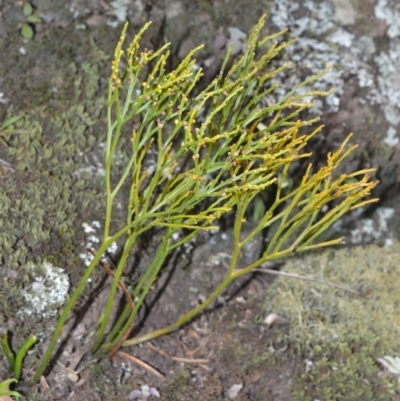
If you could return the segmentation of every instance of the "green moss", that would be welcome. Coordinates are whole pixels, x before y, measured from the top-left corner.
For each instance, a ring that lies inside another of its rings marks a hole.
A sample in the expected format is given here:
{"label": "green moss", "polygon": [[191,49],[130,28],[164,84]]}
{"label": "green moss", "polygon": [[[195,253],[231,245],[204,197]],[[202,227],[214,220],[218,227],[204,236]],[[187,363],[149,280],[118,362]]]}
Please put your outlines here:
{"label": "green moss", "polygon": [[[82,222],[98,219],[102,214],[102,176],[97,170],[99,164],[86,156],[90,151],[91,157],[102,160],[102,148],[95,148],[102,140],[104,131],[97,128],[104,125],[101,120],[106,97],[105,82],[99,79],[105,75],[106,55],[92,43],[80,48],[85,57],[81,58],[81,63],[71,62],[71,52],[76,48],[62,38],[65,47],[59,46],[59,34],[41,44],[30,43],[35,55],[46,67],[45,81],[42,74],[32,81],[32,75],[15,72],[8,73],[9,79],[18,78],[21,99],[15,96],[7,113],[8,117],[18,115],[24,116],[13,128],[26,132],[2,136],[5,142],[1,144],[4,159],[10,163],[15,172],[2,173],[2,190],[0,194],[0,224],[2,228],[0,235],[0,325],[12,319],[18,327],[15,342],[21,342],[34,332],[46,337],[53,329],[52,321],[38,321],[37,317],[26,318],[22,321],[15,313],[27,303],[21,295],[21,290],[30,286],[35,273],[28,267],[32,264],[40,265],[44,260],[66,269],[72,285],[80,278],[83,264],[79,258],[85,239],[81,227]],[[26,366],[34,366],[37,362],[34,356],[26,359]],[[10,70],[13,57],[19,56],[10,54],[6,64]],[[27,61],[26,69],[32,67]],[[53,87],[59,89],[55,94]]]}
{"label": "green moss", "polygon": [[163,398],[167,401],[176,401],[186,399],[181,397],[183,397],[188,387],[191,376],[190,371],[186,368],[181,368],[175,375],[170,383],[164,388],[163,393]]}
{"label": "green moss", "polygon": [[272,286],[264,307],[264,313],[274,312],[289,319],[291,323],[290,328],[281,338],[285,341],[289,348],[282,358],[296,358],[300,361],[307,360],[309,364],[308,373],[305,367],[293,377],[292,390],[297,400],[319,399],[320,401],[341,400],[391,400],[398,384],[378,377],[379,368],[376,359],[385,355],[397,356],[400,348],[400,316],[398,312],[400,303],[400,268],[396,260],[400,246],[398,243],[390,250],[374,247],[334,250],[306,255],[289,261],[284,270],[292,273],[312,276],[358,290],[363,295],[359,296],[321,284],[285,278],[278,279]]}
{"label": "green moss", "polygon": [[373,353],[372,342],[364,342],[358,338],[353,340],[349,339],[344,343],[331,343],[320,346],[319,351],[313,355],[314,365],[309,373],[301,373],[294,379],[291,387],[296,400],[305,400],[316,399],[328,401],[339,401],[358,400],[391,401],[395,393],[395,387],[377,376],[379,369],[371,355]]}

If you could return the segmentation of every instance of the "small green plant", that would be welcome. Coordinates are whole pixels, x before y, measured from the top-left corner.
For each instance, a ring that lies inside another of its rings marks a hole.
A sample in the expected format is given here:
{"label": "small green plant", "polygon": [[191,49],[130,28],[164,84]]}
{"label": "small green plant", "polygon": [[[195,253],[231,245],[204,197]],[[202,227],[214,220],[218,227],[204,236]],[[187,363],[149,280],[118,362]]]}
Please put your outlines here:
{"label": "small green plant", "polygon": [[15,116],[9,118],[2,123],[1,122],[0,129],[0,139],[3,143],[5,142],[1,137],[2,136],[15,133],[24,133],[27,131],[19,130],[15,130],[13,126],[15,123],[22,119],[22,116]]}
{"label": "small green plant", "polygon": [[9,390],[10,385],[19,381],[21,377],[22,371],[22,363],[27,353],[33,346],[36,342],[37,338],[33,335],[27,340],[25,342],[17,352],[15,355],[11,349],[9,343],[8,337],[8,333],[4,332],[1,336],[1,345],[3,352],[7,359],[11,370],[13,375],[13,378],[4,381],[0,383],[0,396],[7,396],[5,395],[20,397],[18,396],[22,396],[17,392]]}
{"label": "small green plant", "polygon": [[18,398],[23,396],[19,393],[15,391],[10,391],[9,388],[13,383],[17,383],[17,380],[13,379],[9,379],[0,383],[0,397],[9,396],[13,396],[17,398]]}
{"label": "small green plant", "polygon": [[21,28],[21,32],[22,36],[26,39],[31,40],[34,38],[35,32],[35,24],[39,24],[43,22],[42,21],[40,17],[38,17],[32,5],[29,1],[24,1],[23,4],[23,13],[25,17],[25,20],[20,24]]}
{"label": "small green plant", "polygon": [[[22,116],[15,116],[9,118],[2,123],[0,125],[0,143],[6,146],[7,146],[7,142],[1,137],[3,136],[11,134],[15,134],[28,133],[28,131],[19,129],[15,129],[14,126],[15,123],[22,119]],[[9,163],[6,161],[0,158],[0,164],[3,165],[6,170],[10,170],[13,171],[13,170]]]}
{"label": "small green plant", "polygon": [[[290,44],[273,42],[282,32],[259,40],[264,21],[263,17],[252,32],[244,54],[228,72],[229,51],[220,74],[201,92],[195,95],[194,90],[203,73],[195,67],[194,50],[171,72],[167,72],[168,44],[156,51],[139,51],[141,38],[149,24],[145,25],[127,48],[123,49],[127,26],[125,26],[114,54],[108,94],[107,133],[105,155],[106,177],[106,210],[103,239],[90,264],[61,314],[52,340],[32,381],[37,381],[46,369],[68,316],[81,295],[90,276],[111,244],[118,241],[123,243],[122,254],[112,275],[113,279],[102,317],[99,321],[92,351],[99,355],[114,354],[119,348],[138,344],[174,331],[207,308],[232,281],[265,263],[304,251],[343,243],[341,238],[325,242],[319,239],[321,234],[344,214],[377,199],[366,199],[377,183],[369,180],[370,169],[335,176],[335,170],[356,146],[345,150],[350,135],[336,152],[327,154],[327,164],[315,172],[310,163],[298,185],[286,189],[291,163],[311,155],[302,151],[306,145],[323,127],[318,127],[308,134],[306,129],[319,119],[300,120],[301,113],[313,105],[308,98],[328,94],[316,91],[304,93],[304,87],[319,78],[313,75],[273,105],[267,105],[262,101],[277,88],[270,80],[290,65],[272,69],[269,62]],[[136,318],[152,286],[159,276],[169,255],[200,232],[218,228],[217,220],[234,210],[234,252],[224,278],[204,302],[186,313],[168,326],[134,338],[128,338]],[[157,229],[158,246],[153,259],[136,283],[130,294],[122,284],[122,273],[132,249],[142,236]],[[253,263],[239,269],[237,261],[243,247],[266,227],[277,227],[263,255]],[[250,233],[243,234],[247,209],[256,196],[272,185],[276,188],[272,205],[259,216],[259,220]],[[111,331],[107,332],[118,286],[123,287],[127,300],[125,309],[121,312]],[[114,210],[126,188],[129,192],[124,225],[117,226]],[[129,161],[118,176],[118,153],[128,137],[131,151]],[[328,204],[334,204],[327,213],[321,215],[321,209]]]}

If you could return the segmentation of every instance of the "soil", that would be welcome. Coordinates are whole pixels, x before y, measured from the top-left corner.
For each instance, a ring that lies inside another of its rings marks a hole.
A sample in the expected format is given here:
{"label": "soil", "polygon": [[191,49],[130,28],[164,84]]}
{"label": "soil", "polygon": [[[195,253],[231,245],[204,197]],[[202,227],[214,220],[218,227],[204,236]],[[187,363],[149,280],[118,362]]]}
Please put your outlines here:
{"label": "soil", "polygon": [[[197,0],[188,2],[171,0],[115,1],[88,0],[30,1],[42,22],[31,24],[35,33],[32,40],[24,39],[20,30],[27,21],[22,8],[27,2],[0,1],[0,122],[16,115],[23,116],[16,129],[28,131],[0,137],[0,224],[2,228],[0,235],[0,329],[12,333],[11,342],[15,350],[32,333],[38,334],[41,342],[28,355],[24,363],[23,380],[17,388],[27,400],[127,400],[131,391],[145,385],[157,388],[161,400],[177,401],[234,399],[238,401],[350,400],[333,384],[333,394],[327,395],[305,374],[311,347],[292,338],[288,321],[282,318],[270,326],[264,320],[271,311],[265,304],[270,288],[276,284],[270,275],[255,273],[236,282],[203,314],[179,330],[150,342],[127,348],[109,358],[97,359],[90,355],[86,341],[100,316],[109,285],[108,275],[98,268],[84,297],[63,334],[64,340],[45,377],[35,386],[24,384],[33,374],[56,323],[55,316],[46,316],[33,312],[23,315],[18,312],[26,307],[22,291],[44,274],[38,266],[46,260],[64,269],[72,288],[77,284],[85,267],[80,256],[87,246],[96,247],[93,237],[83,231],[82,224],[101,221],[104,214],[101,142],[104,138],[106,95],[110,61],[124,20],[129,19],[128,40],[148,19],[154,22],[144,38],[144,47],[156,48],[167,41],[171,42],[171,67],[193,48],[204,42],[205,48],[197,54],[199,62],[205,69],[206,78],[211,78],[220,69],[222,52],[215,45],[216,38],[227,35],[227,27],[236,27],[247,34],[263,13],[271,14],[275,2],[267,0]],[[344,169],[375,167],[382,183],[373,195],[381,198],[380,203],[344,220],[339,230],[353,245],[375,242],[383,246],[400,239],[398,199],[400,147],[381,145],[389,125],[382,106],[363,102],[365,94],[354,76],[348,73],[338,112],[324,111],[321,117],[330,133],[314,145],[316,153],[325,153],[338,145],[350,130],[354,131],[354,143],[360,143],[359,151]],[[232,231],[228,222],[222,232],[197,238],[190,253],[171,260],[164,276],[152,289],[147,306],[133,334],[145,333],[169,325],[190,308],[201,303],[223,277],[232,247]],[[370,35],[382,49],[389,47],[386,24],[373,16],[373,0],[366,2],[350,2],[359,13],[349,29],[355,36]],[[397,383],[391,378],[376,379],[381,369],[372,355],[373,370],[357,378],[353,387],[368,382],[371,399],[396,400]],[[247,262],[256,256],[263,241],[258,237],[242,257]],[[6,357],[0,359],[0,382],[10,377]],[[266,31],[277,31],[269,19]],[[326,359],[335,360],[335,355],[325,354]],[[135,356],[139,361],[134,362],[125,355]],[[371,222],[371,231],[366,230],[367,220]],[[390,210],[388,217],[381,210]],[[153,368],[143,367],[142,361]]]}

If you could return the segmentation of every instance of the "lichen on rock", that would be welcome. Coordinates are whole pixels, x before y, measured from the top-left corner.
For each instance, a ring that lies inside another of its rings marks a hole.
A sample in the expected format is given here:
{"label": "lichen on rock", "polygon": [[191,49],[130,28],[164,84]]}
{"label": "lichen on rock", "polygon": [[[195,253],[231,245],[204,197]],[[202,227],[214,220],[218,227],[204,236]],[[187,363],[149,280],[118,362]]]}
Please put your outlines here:
{"label": "lichen on rock", "polygon": [[[29,287],[21,291],[23,297],[27,303],[26,307],[19,311],[19,315],[39,315],[44,318],[48,318],[56,315],[58,308],[64,304],[69,288],[69,277],[64,273],[64,269],[55,267],[50,263],[45,261],[39,268],[41,271],[42,275],[37,275]],[[35,266],[31,264],[30,268],[34,270]]]}

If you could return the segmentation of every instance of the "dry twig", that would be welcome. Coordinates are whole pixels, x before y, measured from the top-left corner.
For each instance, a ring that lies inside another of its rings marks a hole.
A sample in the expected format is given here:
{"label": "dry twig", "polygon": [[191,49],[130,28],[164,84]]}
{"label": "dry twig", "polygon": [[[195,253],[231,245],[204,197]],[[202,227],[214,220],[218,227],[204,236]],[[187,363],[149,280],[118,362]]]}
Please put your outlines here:
{"label": "dry twig", "polygon": [[176,361],[178,362],[202,364],[203,363],[207,363],[210,361],[207,359],[200,359],[190,358],[174,357],[169,355],[165,352],[159,349],[152,344],[148,342],[148,346],[153,350],[166,357]]}
{"label": "dry twig", "polygon": [[115,356],[125,358],[135,363],[144,368],[150,372],[156,375],[157,377],[164,378],[164,375],[163,375],[158,371],[154,368],[150,366],[150,365],[131,355],[127,353],[120,351],[118,351],[115,355]]}
{"label": "dry twig", "polygon": [[292,273],[289,273],[275,270],[267,269],[254,269],[254,271],[266,274],[275,275],[298,279],[308,281],[319,283],[336,288],[361,296],[362,294],[359,292],[350,288],[343,286],[337,284],[312,277],[303,276]]}

